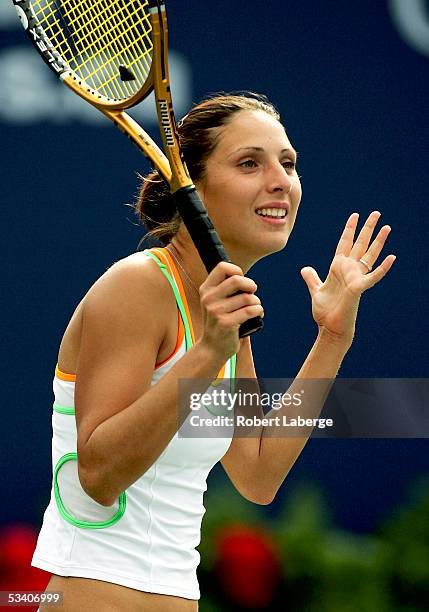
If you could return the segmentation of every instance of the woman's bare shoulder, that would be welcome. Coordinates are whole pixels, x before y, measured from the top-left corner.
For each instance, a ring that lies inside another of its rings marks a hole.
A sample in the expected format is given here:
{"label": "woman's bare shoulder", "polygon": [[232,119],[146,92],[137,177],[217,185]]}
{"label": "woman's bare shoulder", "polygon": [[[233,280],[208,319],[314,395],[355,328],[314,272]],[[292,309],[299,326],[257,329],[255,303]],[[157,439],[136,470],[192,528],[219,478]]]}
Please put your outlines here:
{"label": "woman's bare shoulder", "polygon": [[119,300],[141,298],[142,294],[149,295],[158,301],[162,301],[169,292],[169,283],[157,265],[153,260],[142,253],[134,253],[115,262],[100,276],[90,288],[84,298],[84,303],[97,301],[108,297]]}
{"label": "woman's bare shoulder", "polygon": [[94,335],[98,344],[108,334],[110,343],[120,346],[132,337],[134,342],[138,342],[144,333],[144,340],[151,336],[155,344],[162,345],[169,329],[169,321],[174,320],[175,306],[174,297],[168,282],[155,262],[141,253],[135,253],[116,262],[105,271],[92,285],[77,307],[65,331],[60,346],[58,360],[59,368],[66,372],[75,372],[83,338],[89,334]]}
{"label": "woman's bare shoulder", "polygon": [[106,322],[106,317],[117,321],[123,329],[139,325],[144,319],[147,323],[158,324],[162,322],[166,323],[175,311],[175,300],[168,281],[155,262],[142,253],[134,253],[114,263],[91,287],[82,301],[82,314],[84,318],[95,320],[102,311],[102,319]]}

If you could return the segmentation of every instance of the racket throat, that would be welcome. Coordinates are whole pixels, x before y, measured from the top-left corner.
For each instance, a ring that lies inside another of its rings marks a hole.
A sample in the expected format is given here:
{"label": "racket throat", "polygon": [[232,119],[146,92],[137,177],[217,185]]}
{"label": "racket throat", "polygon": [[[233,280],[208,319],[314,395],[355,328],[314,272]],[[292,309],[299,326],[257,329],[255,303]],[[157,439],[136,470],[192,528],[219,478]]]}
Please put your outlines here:
{"label": "racket throat", "polygon": [[191,185],[180,189],[173,193],[178,211],[195,245],[208,272],[210,272],[216,265],[222,261],[230,261],[230,260],[208,215],[207,211],[202,203],[194,185]]}

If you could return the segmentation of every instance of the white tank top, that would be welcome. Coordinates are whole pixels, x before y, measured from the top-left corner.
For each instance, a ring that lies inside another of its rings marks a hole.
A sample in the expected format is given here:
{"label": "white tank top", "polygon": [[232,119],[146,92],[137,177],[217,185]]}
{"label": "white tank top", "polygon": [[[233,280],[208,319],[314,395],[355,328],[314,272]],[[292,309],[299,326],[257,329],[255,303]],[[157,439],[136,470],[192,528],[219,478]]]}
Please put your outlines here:
{"label": "white tank top", "polygon": [[[205,511],[203,500],[208,473],[228,450],[233,432],[227,437],[215,437],[213,433],[204,438],[185,438],[176,433],[155,463],[108,508],[97,503],[82,490],[77,473],[77,437],[74,406],[75,375],[62,373],[57,366],[53,383],[54,401],[52,420],[53,435],[52,444],[53,480],[50,503],[45,511],[32,565],[58,575],[98,579],[143,591],[178,596],[190,599],[199,599],[200,595],[196,572],[200,557],[195,547],[199,544],[201,521]],[[195,341],[188,308],[180,277],[172,259],[166,249],[152,249],[143,253],[155,260],[171,284],[178,308],[178,335],[175,351],[166,361],[156,366],[151,383],[155,384],[181,358]],[[227,391],[235,373],[235,356],[233,356],[219,373],[217,384],[224,378]]]}

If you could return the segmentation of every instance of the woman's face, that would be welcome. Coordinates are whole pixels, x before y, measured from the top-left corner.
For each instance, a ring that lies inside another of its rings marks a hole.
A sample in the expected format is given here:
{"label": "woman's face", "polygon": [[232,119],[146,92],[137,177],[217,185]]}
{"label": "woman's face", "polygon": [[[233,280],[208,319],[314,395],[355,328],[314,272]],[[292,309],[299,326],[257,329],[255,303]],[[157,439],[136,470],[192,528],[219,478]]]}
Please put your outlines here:
{"label": "woman's face", "polygon": [[196,185],[214,224],[232,260],[247,269],[264,256],[281,250],[285,247],[294,224],[301,197],[301,185],[296,169],[296,154],[281,123],[263,111],[239,111],[227,125],[219,129],[217,145],[207,161],[205,178]]}

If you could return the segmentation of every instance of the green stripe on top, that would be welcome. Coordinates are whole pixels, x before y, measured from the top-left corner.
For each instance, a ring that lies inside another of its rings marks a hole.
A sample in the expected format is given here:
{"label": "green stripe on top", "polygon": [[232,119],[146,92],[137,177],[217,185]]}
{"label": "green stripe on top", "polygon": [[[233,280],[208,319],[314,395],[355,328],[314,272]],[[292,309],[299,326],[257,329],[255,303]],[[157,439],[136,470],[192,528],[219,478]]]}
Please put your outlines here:
{"label": "green stripe on top", "polygon": [[[159,260],[157,256],[147,249],[142,252],[155,261],[168,280],[172,288],[176,301],[185,329],[185,342],[186,350],[189,350],[192,346],[192,337],[188,320],[182,298],[174,280],[168,270],[166,265]],[[233,379],[235,378],[236,362],[236,355],[233,355],[230,359],[230,372],[229,370],[230,386],[231,392],[234,392],[235,386]]]}
{"label": "green stripe on top", "polygon": [[235,387],[236,389],[235,381],[236,361],[236,354],[235,354],[231,356],[230,361],[230,374],[229,372],[230,378],[230,391],[231,393],[235,393]]}
{"label": "green stripe on top", "polygon": [[185,333],[185,342],[186,350],[189,350],[192,346],[192,337],[189,323],[187,318],[185,309],[182,298],[174,280],[168,270],[165,264],[164,264],[152,253],[148,249],[142,252],[155,261],[168,280],[172,288],[181,317],[184,325]]}
{"label": "green stripe on top", "polygon": [[62,406],[54,402],[53,406],[53,410],[58,413],[68,415],[74,415],[75,413],[75,409],[73,406],[69,407]]}

